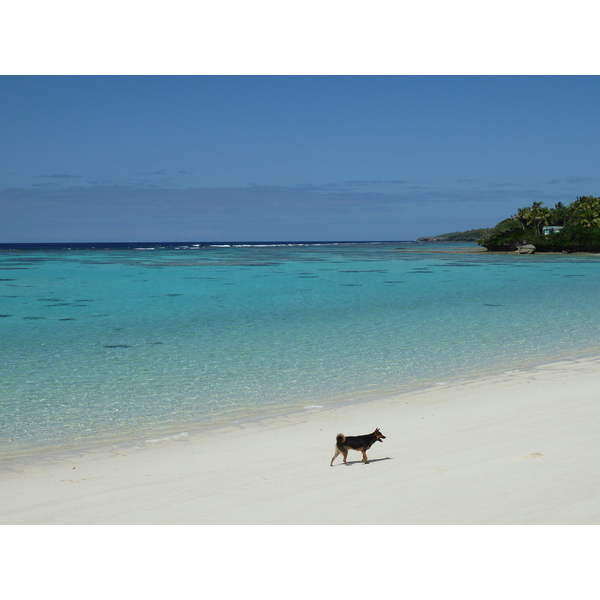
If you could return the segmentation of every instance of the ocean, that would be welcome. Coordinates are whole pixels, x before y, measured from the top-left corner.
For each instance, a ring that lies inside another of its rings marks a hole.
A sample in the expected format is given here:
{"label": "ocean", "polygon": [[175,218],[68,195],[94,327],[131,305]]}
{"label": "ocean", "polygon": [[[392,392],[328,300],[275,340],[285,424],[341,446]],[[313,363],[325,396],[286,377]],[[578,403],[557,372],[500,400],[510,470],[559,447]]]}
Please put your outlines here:
{"label": "ocean", "polygon": [[397,242],[326,243],[179,243],[0,245],[0,457],[4,460],[34,454],[88,447],[119,441],[184,435],[193,429],[365,400],[432,385],[600,353],[600,255],[524,255],[477,252],[476,244]]}

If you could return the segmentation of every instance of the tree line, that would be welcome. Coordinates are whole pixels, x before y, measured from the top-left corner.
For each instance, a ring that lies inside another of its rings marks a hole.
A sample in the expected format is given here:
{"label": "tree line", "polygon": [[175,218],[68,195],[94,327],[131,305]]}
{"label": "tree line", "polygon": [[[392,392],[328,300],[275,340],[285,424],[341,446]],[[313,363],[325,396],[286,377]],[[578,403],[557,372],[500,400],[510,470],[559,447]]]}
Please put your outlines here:
{"label": "tree line", "polygon": [[[477,242],[489,250],[514,250],[524,244],[533,244],[537,251],[590,252],[600,252],[600,198],[593,196],[581,196],[568,206],[559,201],[553,208],[543,206],[543,202],[537,200],[529,207],[519,208],[515,214],[499,223]],[[544,230],[548,227],[558,228],[551,230]]]}

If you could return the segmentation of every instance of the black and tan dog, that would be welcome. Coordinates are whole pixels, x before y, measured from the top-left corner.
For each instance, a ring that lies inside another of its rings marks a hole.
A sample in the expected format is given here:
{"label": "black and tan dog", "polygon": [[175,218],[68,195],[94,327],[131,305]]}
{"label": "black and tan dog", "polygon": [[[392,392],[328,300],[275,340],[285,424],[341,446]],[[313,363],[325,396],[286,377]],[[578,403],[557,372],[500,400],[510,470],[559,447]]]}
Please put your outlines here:
{"label": "black and tan dog", "polygon": [[366,450],[369,450],[376,441],[382,442],[385,437],[380,431],[378,427],[373,433],[359,436],[350,436],[346,437],[343,433],[336,436],[336,444],[335,453],[331,461],[330,466],[333,466],[333,462],[338,455],[342,453],[344,463],[348,465],[347,459],[348,451],[351,449],[362,452],[363,457],[362,461],[365,465],[367,462]]}

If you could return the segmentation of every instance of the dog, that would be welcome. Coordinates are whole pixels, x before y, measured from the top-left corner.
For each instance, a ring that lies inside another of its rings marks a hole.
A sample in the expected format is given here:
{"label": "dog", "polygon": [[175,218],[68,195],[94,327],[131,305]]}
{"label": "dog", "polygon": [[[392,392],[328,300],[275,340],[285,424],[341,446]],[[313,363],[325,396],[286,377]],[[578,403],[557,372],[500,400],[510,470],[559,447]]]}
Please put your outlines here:
{"label": "dog", "polygon": [[347,437],[341,433],[336,436],[336,442],[335,453],[329,465],[332,466],[335,459],[339,454],[343,454],[343,460],[346,465],[350,464],[347,461],[348,450],[352,449],[361,452],[363,456],[362,463],[367,464],[367,457],[366,450],[369,450],[376,441],[382,442],[386,437],[380,431],[378,427],[373,433],[359,436],[349,436]]}

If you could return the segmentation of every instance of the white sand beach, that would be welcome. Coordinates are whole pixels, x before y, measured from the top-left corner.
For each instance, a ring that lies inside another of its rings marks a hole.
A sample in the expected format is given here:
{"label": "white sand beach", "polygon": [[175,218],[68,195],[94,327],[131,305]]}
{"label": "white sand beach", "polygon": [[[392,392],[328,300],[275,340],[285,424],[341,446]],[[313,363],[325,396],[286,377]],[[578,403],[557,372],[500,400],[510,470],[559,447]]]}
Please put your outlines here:
{"label": "white sand beach", "polygon": [[[3,464],[0,473],[0,524],[247,524],[384,525],[421,524],[594,524],[600,522],[600,357],[546,364],[530,370],[436,386],[386,399],[328,409],[311,409],[302,414],[127,446],[104,448],[54,457]],[[370,432],[378,426],[388,438],[369,449],[369,464],[361,465],[359,452],[350,452],[348,467],[338,457],[331,468],[336,433],[355,435]]]}

